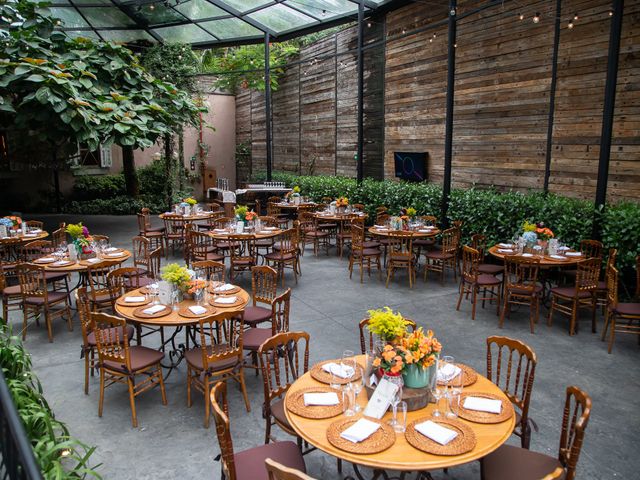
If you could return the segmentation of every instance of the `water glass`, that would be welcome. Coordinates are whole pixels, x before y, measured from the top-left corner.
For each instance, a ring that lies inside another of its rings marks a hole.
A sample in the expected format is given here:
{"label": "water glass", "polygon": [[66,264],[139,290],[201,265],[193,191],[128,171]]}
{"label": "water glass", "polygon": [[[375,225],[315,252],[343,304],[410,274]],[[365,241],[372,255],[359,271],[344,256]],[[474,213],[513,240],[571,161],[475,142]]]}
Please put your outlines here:
{"label": "water glass", "polygon": [[348,417],[356,415],[356,404],[357,406],[356,397],[356,393],[351,383],[346,384],[342,390],[343,410],[344,415]]}
{"label": "water glass", "polygon": [[402,381],[400,376],[400,382],[395,382],[398,386],[397,390],[391,401],[393,414],[392,419],[389,423],[397,432],[396,427],[398,424],[397,414],[397,410],[398,406],[402,399]]}
{"label": "water glass", "polygon": [[357,363],[354,355],[354,351],[348,350],[343,351],[341,364],[343,368],[343,373],[351,380],[355,374],[355,370],[357,367]]}
{"label": "water glass", "polygon": [[447,418],[457,418],[459,409],[460,396],[462,392],[463,388],[463,375],[461,371],[460,373],[448,381],[450,387],[449,398],[449,410],[446,414]]}
{"label": "water glass", "polygon": [[439,385],[436,379],[431,388],[431,393],[435,400],[435,409],[431,416],[436,417],[441,417],[442,415],[439,409],[440,402],[442,398],[446,396],[447,387],[443,385]]}
{"label": "water glass", "polygon": [[357,401],[358,396],[364,387],[364,382],[366,381],[365,372],[362,367],[356,366],[356,372],[360,372],[361,375],[360,378],[352,382],[351,384],[355,394],[355,399],[356,399],[354,408],[355,412],[360,412],[361,408]]}
{"label": "water glass", "polygon": [[400,433],[404,433],[406,430],[407,415],[408,407],[407,402],[401,401],[397,404],[396,411],[396,416],[395,423],[393,427],[396,432]]}

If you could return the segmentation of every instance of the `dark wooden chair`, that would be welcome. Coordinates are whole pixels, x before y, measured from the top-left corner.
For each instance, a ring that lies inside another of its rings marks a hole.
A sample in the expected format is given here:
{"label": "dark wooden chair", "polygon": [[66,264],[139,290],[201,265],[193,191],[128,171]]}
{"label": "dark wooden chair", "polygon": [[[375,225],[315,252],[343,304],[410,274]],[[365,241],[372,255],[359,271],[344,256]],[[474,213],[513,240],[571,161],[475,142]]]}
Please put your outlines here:
{"label": "dark wooden chair", "polygon": [[279,237],[277,248],[264,256],[265,261],[268,266],[273,266],[277,268],[278,275],[281,279],[283,289],[285,286],[285,280],[284,271],[288,268],[293,271],[296,284],[298,283],[298,278],[300,258],[298,232],[298,228],[292,228],[283,232]]}
{"label": "dark wooden chair", "polygon": [[277,295],[278,272],[269,266],[258,266],[252,268],[252,304],[246,307],[244,312],[245,322],[248,326],[254,327],[263,322],[270,321],[272,313],[272,304]]}
{"label": "dark wooden chair", "polygon": [[415,279],[415,266],[413,248],[412,244],[413,240],[413,233],[406,231],[395,231],[389,233],[388,237],[387,254],[387,261],[386,266],[387,272],[386,287],[388,288],[390,279],[393,278],[396,269],[407,269],[409,277],[409,285],[412,289]]}
{"label": "dark wooden chair", "polygon": [[290,441],[270,443],[236,453],[234,451],[230,429],[229,412],[226,392],[228,387],[225,382],[218,382],[212,389],[209,397],[216,426],[216,431],[221,453],[221,477],[227,480],[269,480],[268,474],[265,464],[265,459],[270,458],[286,466],[303,472],[306,471],[305,462],[297,445]]}
{"label": "dark wooden chair", "polygon": [[164,235],[164,239],[167,250],[171,247],[172,253],[175,254],[176,246],[181,249],[184,245],[185,241],[186,221],[182,215],[176,214],[164,214],[163,219],[165,227]]}
{"label": "dark wooden chair", "polygon": [[478,269],[480,261],[480,255],[478,251],[468,246],[463,246],[463,255],[461,281],[459,289],[459,295],[456,310],[459,310],[463,297],[471,295],[472,311],[472,320],[475,320],[477,301],[481,299],[483,308],[486,301],[496,301],[498,315],[500,311],[502,280],[493,275],[480,273]]}
{"label": "dark wooden chair", "polygon": [[255,244],[256,239],[254,235],[233,234],[228,236],[228,239],[231,244],[236,244],[241,245],[239,249],[232,248],[229,255],[230,263],[229,271],[230,279],[233,282],[237,274],[249,271],[251,271],[253,267],[257,266],[258,261],[257,252]]}
{"label": "dark wooden chair", "polygon": [[528,415],[537,361],[537,357],[533,349],[521,341],[501,336],[489,336],[487,340],[487,377],[503,391],[516,409],[516,424],[513,433],[521,438],[521,447],[529,450],[531,435],[531,422]]}
{"label": "dark wooden chair", "polygon": [[[638,335],[640,340],[640,303],[620,303],[618,300],[618,271],[614,266],[610,266],[607,271],[607,295],[608,303],[604,326],[601,339],[604,341],[609,330],[610,330],[608,349],[608,353],[611,354],[615,338],[615,334],[620,333],[633,334]],[[618,322],[618,320],[624,320],[624,322]]]}
{"label": "dark wooden chair", "polygon": [[479,273],[494,275],[500,274],[504,271],[505,267],[504,265],[495,264],[486,262],[486,255],[487,251],[486,244],[486,236],[479,234],[475,234],[471,236],[471,247],[475,249],[479,252],[480,256],[480,261],[478,268]]}
{"label": "dark wooden chair", "polygon": [[581,451],[584,435],[591,414],[591,398],[576,386],[567,387],[558,457],[553,457],[510,445],[504,444],[495,451],[481,460],[481,480],[538,480],[544,478],[563,478],[567,480],[574,480],[576,476],[576,468]]}
{"label": "dark wooden chair", "polygon": [[378,275],[381,280],[381,259],[382,253],[379,247],[371,248],[366,248],[365,243],[365,235],[363,227],[356,222],[352,221],[351,232],[351,249],[349,261],[349,278],[352,279],[353,269],[356,264],[359,265],[360,273],[360,283],[363,283],[364,270],[366,265],[369,277],[371,275],[371,268],[373,262],[377,267]]}
{"label": "dark wooden chair", "polygon": [[528,306],[530,311],[529,320],[531,333],[535,333],[535,325],[538,321],[539,315],[539,307],[543,288],[538,282],[540,258],[536,257],[525,257],[517,255],[506,256],[504,260],[505,264],[503,282],[504,282],[503,307],[500,315],[499,328],[503,328],[505,316],[510,316],[512,305],[523,305]]}
{"label": "dark wooden chair", "polygon": [[198,278],[204,278],[207,280],[212,280],[214,275],[218,275],[218,281],[225,282],[226,280],[226,268],[224,263],[216,261],[206,260],[204,261],[196,261],[191,264],[191,268],[195,271]]}
{"label": "dark wooden chair", "polygon": [[424,280],[426,281],[428,277],[428,272],[432,271],[440,274],[441,284],[444,284],[444,276],[447,269],[453,270],[455,281],[457,278],[457,274],[458,266],[457,266],[459,234],[455,228],[446,229],[442,234],[442,241],[441,248],[425,252]]}

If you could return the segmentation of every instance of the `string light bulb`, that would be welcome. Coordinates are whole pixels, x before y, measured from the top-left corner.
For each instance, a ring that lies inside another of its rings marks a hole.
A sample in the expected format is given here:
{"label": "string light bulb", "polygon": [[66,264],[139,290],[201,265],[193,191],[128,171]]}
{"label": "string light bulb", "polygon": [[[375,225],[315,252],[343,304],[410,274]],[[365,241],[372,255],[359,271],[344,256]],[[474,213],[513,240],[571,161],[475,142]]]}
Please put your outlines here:
{"label": "string light bulb", "polygon": [[536,24],[540,22],[540,13],[538,12],[536,12],[533,18],[533,23],[537,23]]}
{"label": "string light bulb", "polygon": [[323,9],[321,14],[323,18],[324,17],[326,16],[326,10]]}
{"label": "string light bulb", "polygon": [[574,25],[573,21],[569,21],[568,26],[567,24],[568,29],[572,29],[574,26]]}
{"label": "string light bulb", "polygon": [[579,18],[578,13],[575,13],[573,19],[575,21],[577,21]]}
{"label": "string light bulb", "polygon": [[613,16],[613,11],[609,11],[609,16]]}
{"label": "string light bulb", "polygon": [[402,30],[402,34],[405,34],[406,33],[406,29],[403,28]]}
{"label": "string light bulb", "polygon": [[431,44],[433,42],[433,38],[430,38],[429,41]]}
{"label": "string light bulb", "polygon": [[437,34],[435,33],[433,33],[433,38],[434,40],[437,36]]}
{"label": "string light bulb", "polygon": [[520,21],[524,20],[525,17],[524,14],[520,13],[518,15],[519,20],[522,20]]}
{"label": "string light bulb", "polygon": [[450,11],[450,15],[453,16],[457,15],[456,14],[456,9],[454,8],[453,7]]}
{"label": "string light bulb", "polygon": [[371,28],[372,24],[371,22],[367,22],[367,27],[370,28]]}
{"label": "string light bulb", "polygon": [[150,4],[149,8],[151,11],[155,10],[155,6],[154,4]]}

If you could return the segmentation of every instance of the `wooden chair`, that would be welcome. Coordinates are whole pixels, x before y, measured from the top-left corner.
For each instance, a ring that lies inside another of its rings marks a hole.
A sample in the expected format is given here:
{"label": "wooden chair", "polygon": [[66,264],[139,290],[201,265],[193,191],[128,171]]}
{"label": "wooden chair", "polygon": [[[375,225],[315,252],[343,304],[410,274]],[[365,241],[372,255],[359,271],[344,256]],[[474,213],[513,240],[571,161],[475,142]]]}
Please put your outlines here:
{"label": "wooden chair", "polygon": [[[374,338],[373,333],[370,332],[367,327],[368,327],[370,319],[366,318],[359,322],[359,328],[361,351],[363,355],[369,351],[373,351],[375,347],[374,343]],[[416,322],[410,319],[404,319],[407,323],[407,327],[412,331],[414,331],[418,328]],[[369,349],[367,351],[367,345]],[[367,330],[365,333],[365,329]]]}
{"label": "wooden chair", "polygon": [[[422,250],[428,251],[427,250],[433,249],[436,242],[435,238],[418,238],[413,240],[413,246],[416,250],[416,258],[420,258]],[[437,226],[437,217],[430,215],[426,215],[422,216],[418,216],[417,220],[421,221],[425,226]]]}
{"label": "wooden chair", "polygon": [[278,199],[274,201],[272,196],[267,203],[267,216],[271,217],[276,219],[278,228],[286,229],[288,225],[289,220],[286,215],[287,214],[282,213],[281,208],[276,204],[280,202],[280,199],[276,197]]}
{"label": "wooden chair", "polygon": [[243,348],[248,351],[251,358],[251,364],[244,364],[251,368],[259,369],[257,351],[264,341],[277,334],[289,331],[289,324],[291,289],[289,288],[283,293],[275,298],[272,303],[271,324],[269,327],[252,327],[245,330],[243,340]]}
{"label": "wooden chair", "polygon": [[350,280],[352,277],[354,265],[359,265],[360,271],[360,283],[363,283],[363,278],[365,263],[370,278],[371,272],[372,261],[377,266],[379,279],[381,279],[381,257],[382,253],[379,248],[366,248],[365,243],[365,234],[362,226],[352,221],[351,232],[351,249],[349,261],[349,266]]}
{"label": "wooden chair", "polygon": [[574,480],[576,476],[576,468],[581,451],[584,435],[591,414],[591,397],[577,387],[571,386],[566,389],[566,395],[560,440],[559,452],[557,458],[510,445],[504,444],[495,451],[481,460],[481,480],[537,480],[543,478],[559,478],[557,469],[561,469],[565,480]]}
{"label": "wooden chair", "polygon": [[577,322],[578,312],[580,308],[590,308],[592,311],[592,332],[596,333],[596,291],[598,283],[601,259],[597,258],[590,258],[580,262],[578,266],[575,285],[567,287],[555,287],[551,289],[551,304],[548,317],[548,326],[552,325],[553,312],[556,310],[570,317],[569,330],[569,335],[574,335],[577,330]]}
{"label": "wooden chair", "polygon": [[44,269],[39,266],[25,263],[19,265],[17,269],[22,299],[23,317],[23,328],[22,335],[23,341],[26,337],[29,316],[32,315],[37,319],[43,312],[45,319],[49,342],[53,342],[53,336],[52,323],[53,319],[59,317],[63,318],[66,317],[69,331],[73,331],[72,316],[67,291],[49,291],[47,288],[47,282]]}
{"label": "wooden chair", "polygon": [[208,231],[213,229],[215,224],[215,220],[224,216],[224,210],[215,210],[210,213],[206,220],[199,222],[195,223],[195,228],[201,231]]}
{"label": "wooden chair", "polygon": [[276,267],[278,275],[282,281],[282,287],[285,288],[285,279],[284,272],[287,267],[293,271],[296,284],[298,283],[297,277],[298,277],[300,257],[299,251],[298,228],[292,228],[283,232],[279,237],[277,248],[274,248],[274,251],[263,256],[267,265]]}
{"label": "wooden chair", "polygon": [[[98,363],[96,359],[96,343],[95,334],[91,329],[91,311],[90,302],[86,287],[83,286],[78,288],[75,292],[76,305],[80,322],[83,343],[81,347],[81,356],[84,360],[85,373],[84,386],[84,391],[87,395],[89,391],[89,373],[92,377],[95,371],[98,367]],[[130,341],[135,330],[131,326],[127,326],[121,337],[127,336],[128,340]]]}
{"label": "wooden chair", "polygon": [[269,458],[265,459],[265,465],[268,472],[268,476],[269,480],[315,480],[303,472],[299,470],[287,467]]}
{"label": "wooden chair", "polygon": [[[608,330],[610,329],[608,352],[611,355],[616,333],[628,333],[640,336],[640,303],[619,303],[618,298],[618,271],[614,266],[610,266],[607,271],[607,297],[608,303],[604,326],[601,338],[604,342]],[[625,322],[618,322],[618,320],[625,320]]]}
{"label": "wooden chair", "polygon": [[531,427],[528,415],[537,361],[537,357],[533,349],[521,341],[501,336],[489,336],[487,340],[487,378],[499,387],[509,399],[516,410],[516,424],[513,433],[521,438],[521,447],[529,450],[531,435]]}
{"label": "wooden chair", "polygon": [[59,228],[52,232],[51,239],[52,245],[54,249],[56,249],[66,242],[67,237],[66,234],[66,225],[63,223],[61,223]]}
{"label": "wooden chair", "polygon": [[209,397],[216,426],[216,431],[221,453],[221,478],[228,480],[270,480],[265,466],[265,459],[270,458],[288,467],[302,471],[306,470],[304,460],[301,453],[296,444],[290,441],[270,443],[236,453],[234,451],[230,430],[229,412],[226,392],[228,387],[225,382],[218,382],[212,389]]}
{"label": "wooden chair", "polygon": [[200,346],[187,351],[184,356],[187,363],[187,406],[192,407],[192,387],[204,394],[205,400],[205,411],[204,426],[208,429],[210,416],[210,405],[206,400],[209,395],[214,378],[225,382],[231,378],[239,382],[244,399],[246,410],[250,412],[250,405],[245,384],[243,365],[243,343],[244,321],[242,314],[235,312],[224,311],[199,320]]}
{"label": "wooden chair", "polygon": [[204,278],[210,281],[214,275],[219,275],[219,281],[224,282],[226,281],[226,268],[224,263],[210,260],[206,260],[204,261],[196,261],[191,264],[191,268],[195,271],[198,278]]}
{"label": "wooden chair", "polygon": [[478,268],[479,273],[484,273],[492,275],[497,275],[503,273],[505,269],[505,266],[492,263],[486,263],[486,254],[487,250],[486,245],[486,236],[479,234],[475,234],[471,236],[471,247],[475,249],[479,252],[480,256],[480,261]]}
{"label": "wooden chair", "polygon": [[[50,255],[55,252],[55,249],[52,242],[47,240],[36,240],[23,245],[20,249],[19,258],[26,262],[31,262],[45,255]],[[54,291],[62,290],[70,293],[68,281],[69,279],[69,274],[64,272],[53,272],[45,270],[45,276],[47,283],[51,285]]]}
{"label": "wooden chair", "polygon": [[133,250],[133,264],[137,271],[139,278],[138,283],[143,286],[153,283],[160,273],[161,258],[164,254],[163,248],[158,246],[153,249],[153,243],[149,238],[141,236],[137,236],[132,238]]}
{"label": "wooden chair", "polygon": [[185,258],[187,265],[191,265],[192,262],[205,261],[205,260],[219,262],[224,262],[225,256],[219,253],[217,247],[216,243],[213,238],[206,233],[194,231],[194,230],[188,228],[187,233],[188,242],[187,240],[185,251]]}
{"label": "wooden chair", "polygon": [[347,216],[347,220],[340,222],[336,236],[336,243],[338,251],[340,258],[342,258],[345,249],[347,245],[351,244],[352,240],[352,233],[351,229],[352,225],[352,220],[356,218],[360,218],[355,214]]}
{"label": "wooden chair", "polygon": [[454,274],[454,280],[457,280],[457,255],[459,236],[459,232],[454,228],[446,229],[442,234],[442,244],[441,249],[425,252],[425,257],[426,261],[424,269],[424,279],[426,282],[429,271],[440,273],[441,284],[444,284],[444,276],[447,268],[452,270]]}
{"label": "wooden chair", "polygon": [[[227,239],[221,240],[217,238],[214,242],[215,247],[218,252],[226,256],[230,256],[230,249],[238,249],[241,247],[241,243],[236,242],[232,242]],[[227,227],[233,220],[232,218],[228,217],[220,217],[214,221],[214,229],[222,229]]]}
{"label": "wooden chair", "polygon": [[[245,324],[251,327],[255,327],[260,323],[272,320],[272,304],[277,295],[278,272],[269,266],[256,266],[252,268],[252,305],[245,308],[244,315]],[[258,305],[260,304],[269,306],[267,307]]]}
{"label": "wooden chair", "polygon": [[265,434],[265,444],[275,440],[270,433],[272,428],[275,424],[290,435],[297,437],[298,446],[302,449],[302,440],[296,433],[287,420],[285,413],[284,396],[294,382],[308,371],[309,355],[309,345],[310,337],[308,333],[300,331],[301,332],[282,332],[268,338],[259,346],[258,353],[263,380],[264,390],[264,398],[263,415],[266,421]]}
{"label": "wooden chair", "polygon": [[140,281],[148,277],[142,277],[136,267],[118,267],[109,271],[106,278],[108,290],[114,301],[121,296],[129,292],[140,288],[149,284],[146,282]]}
{"label": "wooden chair", "polygon": [[30,229],[37,229],[44,230],[44,222],[35,220],[29,220],[24,222],[29,228]]}
{"label": "wooden chair", "polygon": [[394,273],[396,269],[407,269],[409,276],[409,282],[410,288],[413,288],[413,284],[415,280],[415,266],[412,242],[413,242],[413,233],[406,231],[395,231],[389,233],[388,237],[387,254],[387,261],[386,265],[387,271],[386,287],[388,288],[390,279],[394,277]]}
{"label": "wooden chair", "polygon": [[[596,258],[602,260],[603,252],[603,245],[601,241],[595,240],[582,240],[580,243],[580,250],[583,259]],[[577,273],[577,269],[564,269],[562,273],[566,280],[572,280],[576,278]]]}
{"label": "wooden chair", "polygon": [[0,291],[2,298],[2,319],[6,324],[8,321],[8,316],[10,311],[18,311],[22,309],[22,295],[20,285],[9,285],[8,276],[9,269],[5,267],[6,263],[0,260]]}
{"label": "wooden chair", "polygon": [[[166,395],[160,361],[165,357],[163,352],[139,345],[130,347],[127,331],[127,325],[125,320],[105,313],[91,313],[91,331],[94,333],[99,362],[100,376],[100,388],[98,414],[102,418],[104,398],[104,391],[106,387],[118,383],[127,385],[131,410],[133,427],[138,427],[135,398],[159,384],[160,388],[163,406],[167,404]],[[141,382],[135,382],[138,376],[145,377]]]}
{"label": "wooden chair", "polygon": [[313,245],[314,254],[316,257],[321,247],[324,247],[327,255],[329,255],[330,239],[330,229],[319,229],[320,223],[318,218],[314,217],[312,212],[300,212],[300,222],[304,240],[304,245],[311,244]]}
{"label": "wooden chair", "polygon": [[[255,245],[257,254],[259,258],[262,258],[264,263],[264,257],[272,251],[276,239],[272,238],[264,238],[256,239]],[[259,219],[263,227],[272,227],[279,228],[280,225],[277,219],[274,217],[266,215],[267,216],[259,216]]]}
{"label": "wooden chair", "polygon": [[87,267],[87,280],[89,297],[90,297],[91,310],[95,312],[97,311],[110,310],[113,312],[115,308],[115,301],[118,297],[119,291],[111,287],[108,280],[108,276],[110,272],[118,268],[118,264],[106,262],[100,262]]}
{"label": "wooden chair", "polygon": [[606,311],[608,303],[608,295],[607,274],[610,268],[616,266],[617,253],[617,249],[611,247],[608,254],[607,261],[604,274],[604,280],[600,280],[598,283],[598,286],[596,290],[596,299],[597,305],[601,307],[604,315],[606,316]]}
{"label": "wooden chair", "polygon": [[164,214],[163,221],[165,226],[164,239],[167,250],[170,246],[174,255],[176,250],[176,244],[179,249],[183,247],[185,240],[185,228],[187,223],[182,215],[174,214]]}
{"label": "wooden chair", "polygon": [[[151,225],[150,210],[147,208],[143,208],[141,212],[137,214],[139,233],[138,235],[149,239],[153,248],[161,248],[164,255],[165,253],[165,227],[157,228],[153,228]],[[166,245],[167,249],[168,245]]]}
{"label": "wooden chair", "polygon": [[511,305],[524,305],[528,306],[530,311],[529,320],[531,334],[535,331],[535,325],[538,321],[540,304],[543,288],[538,282],[540,258],[536,257],[526,257],[515,255],[511,256],[505,256],[504,261],[505,264],[503,282],[504,282],[503,305],[499,323],[499,328],[503,328],[505,316],[510,315],[511,311]]}
{"label": "wooden chair", "polygon": [[465,295],[468,299],[471,293],[472,313],[472,320],[475,320],[477,301],[481,299],[483,308],[486,301],[496,301],[498,315],[500,312],[502,280],[493,275],[480,273],[478,269],[480,262],[480,255],[478,251],[468,246],[463,246],[463,255],[461,281],[459,289],[459,295],[456,310],[459,311],[462,300]]}
{"label": "wooden chair", "polygon": [[110,243],[110,237],[106,235],[98,234],[92,234],[91,236],[94,241],[97,242],[101,242]]}
{"label": "wooden chair", "polygon": [[229,270],[231,283],[233,282],[236,275],[237,274],[249,271],[254,267],[257,266],[258,261],[255,244],[256,239],[254,235],[233,234],[228,237],[230,243],[233,244],[238,243],[241,247],[237,249],[230,249],[230,265]]}

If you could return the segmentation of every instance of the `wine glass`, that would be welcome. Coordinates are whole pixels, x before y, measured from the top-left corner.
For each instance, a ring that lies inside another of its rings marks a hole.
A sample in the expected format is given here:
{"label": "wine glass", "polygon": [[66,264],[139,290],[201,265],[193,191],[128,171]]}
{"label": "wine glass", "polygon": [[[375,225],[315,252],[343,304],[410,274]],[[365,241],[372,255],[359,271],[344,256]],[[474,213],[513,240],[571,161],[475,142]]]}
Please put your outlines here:
{"label": "wine glass", "polygon": [[354,408],[355,412],[360,412],[361,408],[357,401],[358,396],[364,387],[365,377],[365,373],[363,368],[357,365],[356,366],[356,377],[359,372],[361,377],[352,382],[353,387],[355,396],[355,403]]}
{"label": "wine glass", "polygon": [[354,351],[350,350],[344,350],[342,356],[341,367],[343,375],[351,382],[351,380],[355,375],[355,369],[357,365],[355,359],[354,355]]}
{"label": "wine glass", "polygon": [[450,408],[446,416],[449,418],[456,418],[458,415],[460,396],[462,392],[463,388],[463,375],[461,370],[459,373],[449,380],[450,392]]}
{"label": "wine glass", "polygon": [[399,382],[394,382],[398,387],[397,391],[396,391],[391,400],[392,408],[392,418],[389,424],[393,427],[395,431],[401,431],[402,426],[399,423],[397,419],[397,409],[398,405],[402,399],[402,381],[401,377],[395,377],[399,379]]}
{"label": "wine glass", "polygon": [[431,393],[435,400],[435,409],[432,414],[433,417],[441,417],[442,415],[439,409],[440,401],[442,398],[446,396],[446,389],[447,389],[446,385],[441,385],[436,378],[431,387]]}

